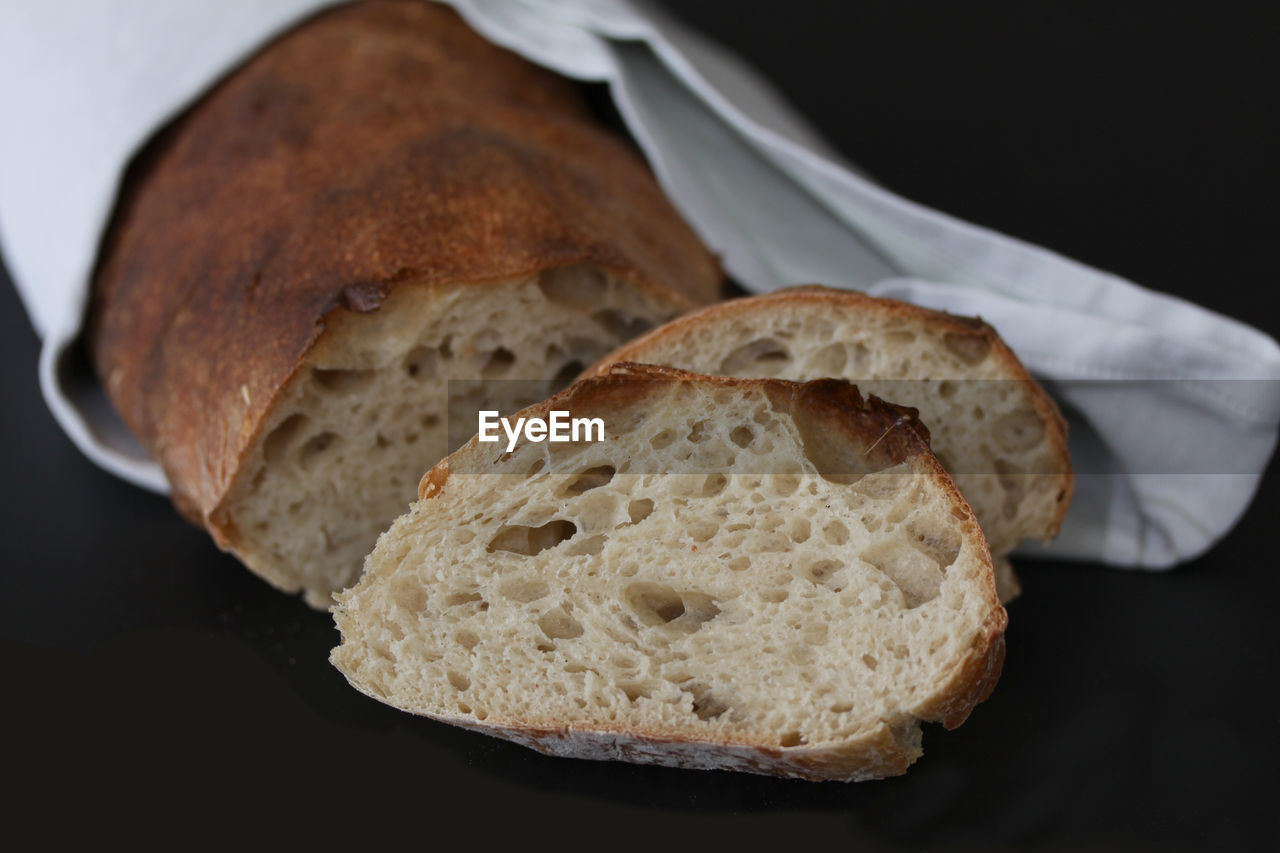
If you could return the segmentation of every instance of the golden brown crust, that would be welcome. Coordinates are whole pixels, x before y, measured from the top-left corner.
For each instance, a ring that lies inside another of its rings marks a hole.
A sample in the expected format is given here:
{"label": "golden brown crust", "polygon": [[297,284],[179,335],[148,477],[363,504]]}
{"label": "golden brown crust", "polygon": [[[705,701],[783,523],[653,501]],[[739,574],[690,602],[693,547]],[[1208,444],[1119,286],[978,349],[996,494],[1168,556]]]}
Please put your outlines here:
{"label": "golden brown crust", "polygon": [[[928,449],[928,433],[915,418],[915,411],[862,395],[855,386],[842,380],[824,379],[801,383],[775,379],[750,379],[704,375],[668,367],[623,362],[584,379],[546,401],[522,410],[516,417],[544,417],[552,409],[568,410],[575,416],[601,415],[644,400],[664,385],[692,381],[721,387],[761,389],[794,418],[817,418],[819,426],[849,436],[860,445],[877,442],[877,467],[909,461],[916,470],[937,478],[944,486],[968,540],[984,544],[980,556],[987,563],[982,597],[987,608],[985,619],[962,663],[923,705],[902,711],[902,717],[840,742],[785,748],[740,737],[712,743],[691,741],[686,733],[658,728],[613,731],[604,726],[558,725],[550,721],[515,722],[492,719],[480,723],[470,716],[429,715],[442,721],[509,739],[547,754],[592,759],[616,759],[703,769],[726,769],[814,780],[861,780],[902,774],[921,753],[916,720],[937,721],[951,729],[963,723],[975,706],[988,697],[999,678],[1004,660],[1007,614],[998,599],[992,565],[978,521],[945,470]],[[451,462],[465,455],[501,455],[501,449],[473,439],[422,477],[420,498],[438,498],[447,486]],[[347,673],[355,688],[384,702],[387,698]],[[342,627],[342,604],[336,614]]]}
{"label": "golden brown crust", "polygon": [[95,283],[90,342],[97,369],[118,410],[164,468],[183,514],[213,529],[212,517],[274,402],[337,313],[375,311],[394,287],[493,282],[582,261],[614,271],[674,309],[688,309],[718,296],[718,265],[674,211],[636,155],[590,120],[570,83],[488,43],[445,7],[426,2],[369,2],[325,12],[275,42],[231,75],[159,138],[134,167],[103,250]]}
{"label": "golden brown crust", "polygon": [[644,361],[645,352],[667,339],[683,337],[709,322],[717,322],[737,315],[802,303],[824,306],[841,313],[869,312],[927,325],[943,334],[951,333],[981,337],[1010,379],[1027,382],[1036,412],[1046,426],[1046,435],[1054,461],[1052,473],[1061,474],[1062,484],[1056,503],[1056,517],[1046,532],[1047,538],[1056,536],[1068,509],[1074,488],[1067,443],[1067,424],[1056,404],[1031,376],[1021,362],[993,328],[979,318],[955,315],[888,298],[870,296],[860,292],[817,285],[798,285],[759,295],[744,297],[707,306],[679,317],[618,348],[582,373],[583,378],[606,373],[615,363]]}

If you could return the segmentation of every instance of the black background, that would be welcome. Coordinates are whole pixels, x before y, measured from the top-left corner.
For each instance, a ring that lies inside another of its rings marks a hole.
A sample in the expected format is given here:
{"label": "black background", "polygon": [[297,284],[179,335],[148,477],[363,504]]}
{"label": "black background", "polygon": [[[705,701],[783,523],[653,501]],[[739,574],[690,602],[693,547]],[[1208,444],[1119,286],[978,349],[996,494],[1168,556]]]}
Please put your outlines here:
{"label": "black background", "polygon": [[[1240,526],[1206,556],[1167,574],[1128,573],[1084,564],[1021,563],[1025,595],[1011,607],[1006,674],[993,696],[955,733],[927,727],[924,757],[905,777],[853,786],[545,758],[510,744],[399,714],[353,692],[325,660],[337,638],[329,618],[269,589],[175,515],[166,501],[117,482],[82,458],[56,428],[35,387],[37,342],[11,288],[0,285],[0,367],[3,377],[4,500],[0,534],[6,553],[0,611],[5,776],[22,793],[6,799],[5,833],[195,840],[360,839],[364,848],[395,836],[426,846],[496,843],[675,846],[709,850],[835,844],[858,850],[933,849],[1276,849],[1277,723],[1274,530],[1280,496],[1274,464]],[[1206,4],[1192,12],[1164,3],[689,2],[665,5],[757,66],[847,155],[890,189],[1279,333],[1275,309],[1279,54],[1267,3]]]}

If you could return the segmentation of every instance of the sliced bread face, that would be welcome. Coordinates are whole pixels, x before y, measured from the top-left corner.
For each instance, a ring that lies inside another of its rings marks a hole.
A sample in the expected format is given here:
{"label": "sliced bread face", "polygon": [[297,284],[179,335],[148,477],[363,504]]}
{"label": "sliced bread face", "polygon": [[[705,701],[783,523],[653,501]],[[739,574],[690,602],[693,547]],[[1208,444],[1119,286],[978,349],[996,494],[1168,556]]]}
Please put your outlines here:
{"label": "sliced bread face", "polygon": [[911,412],[862,396],[849,383],[729,379],[643,366],[622,366],[519,413],[527,418],[558,410],[604,420],[606,439],[600,442],[488,444],[474,440],[432,469],[421,483],[421,499],[380,538],[356,587],[340,595],[335,617],[343,639],[331,659],[358,690],[403,710],[506,738],[554,755],[737,770],[813,779],[859,780],[902,773],[920,753],[920,720],[958,725],[995,684],[1003,660],[1005,615],[995,593],[990,554],[976,519],[936,460]]}
{"label": "sliced bread face", "polygon": [[[225,503],[212,517],[221,541],[259,575],[286,591],[301,591],[310,605],[327,609],[334,593],[351,585],[380,533],[410,505],[416,493],[417,476],[449,453],[448,437],[475,433],[474,408],[513,412],[564,388],[585,366],[627,338],[672,316],[679,302],[650,295],[594,266],[572,265],[513,280],[446,287],[400,286],[376,312],[344,315],[332,323],[303,368],[281,394],[250,449]],[[460,380],[475,396],[450,405],[450,381]]]}
{"label": "sliced bread face", "polygon": [[641,362],[732,376],[780,378],[801,381],[831,376],[857,383],[861,390],[916,409],[932,435],[931,446],[977,514],[995,555],[1006,555],[1025,539],[1048,540],[1058,533],[1074,487],[1066,443],[1066,425],[1055,405],[990,326],[977,319],[954,316],[897,301],[823,287],[800,287],[723,303],[687,314],[616,350],[587,373],[601,373],[617,362]]}

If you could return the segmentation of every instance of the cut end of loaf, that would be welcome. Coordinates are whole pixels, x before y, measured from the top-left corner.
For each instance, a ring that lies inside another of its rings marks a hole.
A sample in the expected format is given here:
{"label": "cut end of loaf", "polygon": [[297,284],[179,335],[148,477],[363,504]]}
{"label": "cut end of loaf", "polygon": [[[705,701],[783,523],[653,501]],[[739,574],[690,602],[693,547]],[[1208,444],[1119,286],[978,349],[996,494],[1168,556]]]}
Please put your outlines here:
{"label": "cut end of loaf", "polygon": [[475,411],[486,407],[510,413],[565,387],[583,367],[612,347],[669,317],[677,308],[596,267],[580,264],[510,281],[437,287],[402,282],[376,311],[331,315],[325,335],[284,391],[255,442],[227,501],[213,517],[224,542],[254,571],[286,591],[301,591],[312,607],[328,608],[334,593],[351,585],[378,536],[413,500],[419,476],[450,450],[450,436],[469,436],[475,433]]}
{"label": "cut end of loaf", "polygon": [[344,639],[331,658],[358,690],[403,709],[507,738],[550,754],[741,770],[814,779],[866,779],[901,773],[920,753],[920,720],[954,722],[986,693],[1005,618],[995,594],[989,551],[972,514],[932,455],[908,412],[863,397],[847,383],[732,380],[629,365],[520,413],[526,416],[560,408],[605,419],[607,439],[599,443],[523,444],[511,452],[472,440],[426,477],[423,498],[381,537],[357,586],[341,596],[334,615]]}
{"label": "cut end of loaf", "polygon": [[1056,536],[1074,491],[1064,422],[1056,407],[991,327],[976,318],[959,317],[894,300],[825,287],[805,286],[713,305],[679,318],[622,347],[596,364],[587,375],[604,373],[619,361],[643,362],[729,376],[772,377],[800,381],[832,376],[854,382],[865,392],[915,408],[932,433],[932,449],[956,481],[977,514],[995,554],[1006,555],[1025,539],[1044,541]]}

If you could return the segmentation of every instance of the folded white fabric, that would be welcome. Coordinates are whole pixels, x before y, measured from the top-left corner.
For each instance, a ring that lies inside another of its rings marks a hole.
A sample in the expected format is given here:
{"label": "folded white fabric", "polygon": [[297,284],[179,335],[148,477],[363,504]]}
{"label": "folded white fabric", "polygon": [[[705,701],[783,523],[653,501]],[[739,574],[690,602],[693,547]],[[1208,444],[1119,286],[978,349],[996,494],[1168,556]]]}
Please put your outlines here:
{"label": "folded white fabric", "polygon": [[[1076,498],[1060,539],[1037,554],[1096,559],[1115,565],[1163,568],[1199,554],[1229,530],[1246,508],[1275,446],[1280,415],[1280,345],[1256,329],[1016,240],[911,203],[868,181],[827,147],[772,91],[732,57],[653,9],[620,0],[448,0],[486,37],[572,78],[608,83],[622,115],[671,197],[741,284],[757,292],[804,281],[851,287],[987,319],[1058,398],[1072,419],[1072,456],[1080,473]],[[41,388],[58,421],[82,450],[106,469],[155,491],[167,488],[162,474],[129,437],[92,381],[70,369],[64,356],[79,334],[96,250],[128,159],[158,128],[262,43],[325,3],[314,0],[206,0],[177,4],[156,0],[87,0],[70,9],[61,4],[7,3],[0,38],[0,100],[11,129],[0,138],[0,240],[33,323],[44,340],[40,364]]]}

